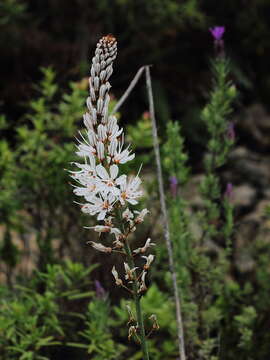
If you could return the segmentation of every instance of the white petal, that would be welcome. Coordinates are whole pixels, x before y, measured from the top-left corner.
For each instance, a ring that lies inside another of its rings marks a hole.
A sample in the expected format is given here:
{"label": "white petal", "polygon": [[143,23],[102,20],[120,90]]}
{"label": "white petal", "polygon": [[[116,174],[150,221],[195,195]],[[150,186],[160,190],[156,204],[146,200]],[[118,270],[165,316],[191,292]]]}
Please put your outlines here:
{"label": "white petal", "polygon": [[97,218],[97,220],[104,220],[106,213],[106,211],[104,210],[100,212]]}
{"label": "white petal", "polygon": [[117,177],[119,170],[117,165],[111,165],[110,168],[110,173],[111,177],[113,180]]}
{"label": "white petal", "polygon": [[78,187],[73,190],[73,191],[76,195],[80,196],[84,196],[88,194],[86,193],[90,192],[86,189],[88,188]]}
{"label": "white petal", "polygon": [[127,180],[127,176],[126,175],[122,175],[117,179],[116,179],[115,183],[118,185],[120,185],[121,190],[124,190],[126,187]]}
{"label": "white petal", "polygon": [[133,205],[134,205],[138,204],[138,200],[137,202],[136,200],[127,198],[126,201]]}
{"label": "white petal", "polygon": [[103,179],[106,180],[110,179],[109,178],[108,171],[107,173],[106,169],[100,164],[96,166],[96,171],[98,176]]}
{"label": "white petal", "polygon": [[129,188],[133,189],[134,190],[135,190],[139,187],[141,183],[141,179],[139,177],[135,177],[131,182],[129,186]]}
{"label": "white petal", "polygon": [[127,156],[123,158],[119,161],[122,165],[123,164],[134,159],[135,158],[135,154],[131,154],[133,155]]}

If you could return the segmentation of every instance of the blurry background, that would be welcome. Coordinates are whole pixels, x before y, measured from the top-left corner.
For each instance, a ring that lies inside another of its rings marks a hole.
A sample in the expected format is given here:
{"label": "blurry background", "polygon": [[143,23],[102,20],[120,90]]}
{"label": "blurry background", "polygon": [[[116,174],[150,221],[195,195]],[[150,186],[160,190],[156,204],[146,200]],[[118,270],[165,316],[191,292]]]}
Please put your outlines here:
{"label": "blurry background", "polygon": [[[265,213],[270,197],[270,117],[269,113],[270,95],[270,24],[269,20],[270,4],[269,0],[230,0],[219,2],[212,0],[135,0],[32,0],[0,0],[0,126],[1,134],[0,153],[0,196],[1,282],[13,287],[18,278],[23,282],[35,270],[46,271],[48,264],[57,264],[60,260],[68,258],[86,265],[101,263],[98,268],[93,269],[92,286],[97,279],[110,294],[112,303],[119,302],[119,292],[112,284],[110,270],[115,260],[93,252],[85,243],[94,236],[82,228],[92,221],[83,217],[75,204],[69,177],[65,170],[75,158],[74,137],[81,126],[88,86],[87,79],[96,43],[101,36],[112,32],[118,39],[118,55],[111,80],[114,102],[122,95],[138,69],[144,64],[151,64],[156,109],[161,145],[165,140],[165,128],[170,119],[181,124],[193,176],[186,195],[196,209],[201,204],[195,189],[201,178],[203,156],[206,149],[207,134],[201,119],[200,113],[208,98],[212,83],[210,62],[215,55],[213,40],[208,28],[218,25],[226,26],[224,37],[225,51],[231,62],[231,79],[239,92],[232,119],[235,125],[236,145],[226,166],[219,171],[224,183],[233,182],[237,234],[234,241],[233,273],[239,284],[251,281],[256,289],[264,284],[263,296],[268,297],[267,277],[269,254],[269,221]],[[145,164],[144,176],[150,178],[146,193],[145,205],[152,208],[153,218],[141,228],[138,242],[143,241],[150,235],[162,240],[162,231],[157,225],[159,211],[156,185],[153,179],[153,153],[145,82],[142,78],[120,111],[119,118],[138,154],[138,160],[132,171],[136,170],[142,160]],[[164,248],[160,253],[154,280],[162,284],[161,274],[167,261]],[[252,241],[262,232],[267,246]],[[261,325],[268,329],[270,317],[267,313]],[[261,283],[255,278],[259,259],[261,266],[260,274]],[[266,344],[260,359],[266,359],[269,353]],[[165,181],[168,186],[168,175]]]}
{"label": "blurry background", "polygon": [[[234,79],[241,93],[238,110],[250,109],[255,103],[267,111],[270,86],[269,63],[270,42],[269,37],[269,0],[231,1],[222,2],[217,6],[215,1],[208,0],[199,2],[195,0],[181,1],[141,1],[121,0],[109,1],[105,0],[95,1],[74,0],[68,1],[34,1],[2,0],[0,7],[1,85],[0,96],[2,113],[7,114],[12,125],[25,111],[25,105],[36,92],[32,85],[41,79],[40,67],[52,66],[57,74],[57,81],[63,90],[70,80],[76,80],[89,75],[89,64],[96,41],[102,34],[113,33],[118,39],[120,56],[118,56],[113,81],[115,95],[119,97],[139,67],[145,64],[154,64],[153,71],[155,86],[155,93],[159,100],[156,105],[161,125],[169,117],[180,120],[184,125],[184,131],[189,133],[188,142],[200,143],[198,136],[199,127],[197,114],[198,108],[205,100],[204,95],[209,86],[209,57],[213,55],[213,46],[208,28],[215,25],[222,25],[226,27],[225,41],[226,51],[233,63]],[[136,96],[132,96],[123,110],[130,123],[136,119],[145,105],[143,86],[137,89]],[[253,140],[241,132],[239,137],[255,147]],[[259,141],[258,147],[263,148]]]}

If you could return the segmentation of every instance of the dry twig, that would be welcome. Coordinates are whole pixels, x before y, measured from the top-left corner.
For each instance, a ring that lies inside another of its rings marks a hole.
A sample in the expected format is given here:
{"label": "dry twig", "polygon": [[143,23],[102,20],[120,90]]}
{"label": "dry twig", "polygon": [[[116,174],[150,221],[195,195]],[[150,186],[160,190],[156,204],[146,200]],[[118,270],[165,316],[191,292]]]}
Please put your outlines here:
{"label": "dry twig", "polygon": [[173,282],[174,294],[176,306],[176,315],[178,331],[178,339],[180,360],[186,360],[185,351],[182,316],[181,311],[181,303],[179,294],[179,290],[177,284],[177,279],[173,257],[173,247],[172,242],[170,236],[168,216],[167,212],[164,189],[162,172],[160,155],[156,123],[154,107],[153,95],[151,81],[150,71],[150,67],[146,65],[145,69],[146,73],[146,80],[149,102],[149,110],[152,123],[152,131],[153,137],[158,179],[160,199],[161,207],[163,218],[165,237],[169,258],[169,264],[170,270],[172,277]]}

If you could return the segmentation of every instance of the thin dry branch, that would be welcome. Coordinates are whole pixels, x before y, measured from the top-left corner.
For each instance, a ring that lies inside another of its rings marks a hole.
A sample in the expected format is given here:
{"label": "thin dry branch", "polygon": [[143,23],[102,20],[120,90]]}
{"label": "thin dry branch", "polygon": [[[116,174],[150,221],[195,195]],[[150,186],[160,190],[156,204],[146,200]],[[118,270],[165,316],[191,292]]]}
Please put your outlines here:
{"label": "thin dry branch", "polygon": [[149,110],[152,123],[152,131],[153,137],[158,179],[160,199],[161,207],[163,218],[165,238],[169,257],[169,265],[173,283],[174,294],[176,306],[176,315],[178,331],[178,336],[179,352],[180,360],[186,360],[185,349],[183,329],[183,325],[181,309],[181,302],[177,283],[177,279],[174,262],[173,255],[173,247],[172,242],[170,236],[168,216],[167,212],[164,189],[160,155],[156,123],[154,107],[153,94],[151,82],[150,70],[149,66],[145,66],[146,76],[146,82],[148,94],[149,102]]}
{"label": "thin dry branch", "polygon": [[111,113],[111,114],[115,114],[126,100],[136,85],[141,76],[145,69],[145,66],[142,66],[137,72],[135,76],[131,82],[129,86],[125,92],[119,100],[113,109]]}
{"label": "thin dry branch", "polygon": [[169,258],[169,265],[173,283],[174,295],[176,306],[176,316],[178,332],[178,338],[179,352],[180,360],[186,360],[183,327],[182,315],[181,308],[181,302],[177,283],[177,279],[173,257],[173,249],[172,242],[170,236],[169,225],[166,205],[164,189],[162,172],[158,139],[157,130],[154,107],[152,85],[151,86],[150,66],[146,65],[141,67],[138,71],[125,92],[112,110],[111,115],[117,112],[126,100],[136,85],[138,81],[145,70],[146,76],[146,83],[148,92],[149,106],[149,110],[152,123],[152,127],[154,147],[157,168],[159,188],[161,206],[163,218],[165,233],[166,244],[168,252]]}

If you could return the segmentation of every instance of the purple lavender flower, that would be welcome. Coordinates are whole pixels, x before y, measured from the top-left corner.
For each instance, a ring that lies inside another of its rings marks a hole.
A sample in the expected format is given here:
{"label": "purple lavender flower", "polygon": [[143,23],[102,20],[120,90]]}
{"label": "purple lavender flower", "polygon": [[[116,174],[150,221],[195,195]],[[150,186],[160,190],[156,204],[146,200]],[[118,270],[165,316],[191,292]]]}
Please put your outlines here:
{"label": "purple lavender flower", "polygon": [[223,57],[224,55],[224,42],[222,38],[225,31],[225,27],[223,26],[216,26],[212,28],[209,28],[209,30],[212,35],[214,39],[214,45],[216,53],[218,56]]}
{"label": "purple lavender flower", "polygon": [[212,28],[209,28],[209,30],[211,33],[213,37],[216,41],[220,41],[222,38],[225,31],[225,27],[223,26],[216,26]]}
{"label": "purple lavender flower", "polygon": [[171,176],[169,179],[170,183],[170,190],[173,197],[176,198],[177,194],[177,189],[178,181],[176,177],[175,176]]}
{"label": "purple lavender flower", "polygon": [[227,136],[229,140],[234,141],[235,139],[235,130],[234,123],[232,122],[230,122],[228,126],[227,132]]}
{"label": "purple lavender flower", "polygon": [[224,195],[225,198],[229,201],[231,201],[233,197],[233,187],[232,183],[227,183],[226,188]]}
{"label": "purple lavender flower", "polygon": [[106,293],[104,288],[102,287],[101,283],[97,280],[95,280],[95,284],[96,294],[97,298],[104,299],[106,297]]}

